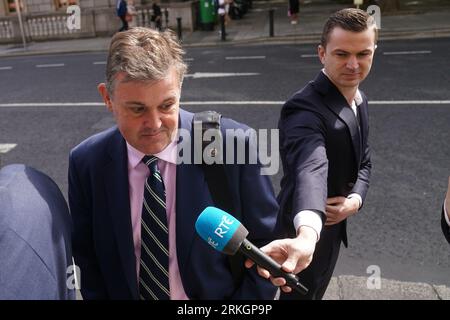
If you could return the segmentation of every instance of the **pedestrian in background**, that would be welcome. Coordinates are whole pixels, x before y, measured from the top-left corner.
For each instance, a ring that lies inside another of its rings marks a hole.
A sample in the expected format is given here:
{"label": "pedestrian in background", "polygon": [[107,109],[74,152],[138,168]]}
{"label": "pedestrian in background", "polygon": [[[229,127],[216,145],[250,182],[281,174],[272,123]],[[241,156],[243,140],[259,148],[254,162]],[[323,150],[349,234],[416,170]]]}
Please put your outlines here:
{"label": "pedestrian in background", "polygon": [[127,2],[124,0],[119,0],[117,1],[116,10],[117,16],[119,17],[122,23],[122,27],[119,30],[119,32],[128,30],[129,26],[128,27],[128,22],[126,17],[127,15]]}
{"label": "pedestrian in background", "polygon": [[291,24],[295,25],[296,24],[298,23],[299,5],[299,0],[289,0],[289,9],[288,14],[291,20]]}
{"label": "pedestrian in background", "polygon": [[134,4],[134,0],[128,0],[127,5],[127,17],[126,17],[128,24],[129,28],[138,26],[137,25],[137,11]]}
{"label": "pedestrian in background", "polygon": [[154,22],[155,26],[155,29],[162,31],[162,14],[161,7],[155,2],[153,2],[152,9],[153,13],[152,14],[151,21]]}

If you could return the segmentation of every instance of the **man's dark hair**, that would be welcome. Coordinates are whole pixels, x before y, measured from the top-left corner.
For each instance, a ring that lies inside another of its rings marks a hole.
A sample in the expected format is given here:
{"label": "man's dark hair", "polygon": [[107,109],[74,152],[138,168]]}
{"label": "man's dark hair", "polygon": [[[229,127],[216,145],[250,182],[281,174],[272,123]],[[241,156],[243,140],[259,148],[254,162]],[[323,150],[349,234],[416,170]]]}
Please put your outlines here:
{"label": "man's dark hair", "polygon": [[365,11],[359,9],[351,8],[347,8],[336,12],[330,16],[324,26],[322,35],[321,40],[321,44],[324,48],[329,40],[329,36],[335,27],[339,27],[345,30],[355,32],[362,32],[370,28],[374,27],[375,37],[375,43],[377,42],[378,36],[378,32],[374,18]]}

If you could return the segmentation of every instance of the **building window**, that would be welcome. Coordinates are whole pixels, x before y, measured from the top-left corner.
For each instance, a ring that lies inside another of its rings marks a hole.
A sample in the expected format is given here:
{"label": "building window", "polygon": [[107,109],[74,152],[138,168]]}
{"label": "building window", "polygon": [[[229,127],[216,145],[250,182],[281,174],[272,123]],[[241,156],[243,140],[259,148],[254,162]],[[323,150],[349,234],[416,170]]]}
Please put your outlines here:
{"label": "building window", "polygon": [[[7,0],[7,12],[10,13],[15,13],[17,12],[16,7],[16,1],[14,0]],[[22,0],[18,0],[20,7],[22,13],[24,11],[24,7],[23,2]]]}
{"label": "building window", "polygon": [[71,5],[76,5],[78,4],[78,0],[53,0],[55,1],[55,5],[56,9],[66,8],[67,7]]}

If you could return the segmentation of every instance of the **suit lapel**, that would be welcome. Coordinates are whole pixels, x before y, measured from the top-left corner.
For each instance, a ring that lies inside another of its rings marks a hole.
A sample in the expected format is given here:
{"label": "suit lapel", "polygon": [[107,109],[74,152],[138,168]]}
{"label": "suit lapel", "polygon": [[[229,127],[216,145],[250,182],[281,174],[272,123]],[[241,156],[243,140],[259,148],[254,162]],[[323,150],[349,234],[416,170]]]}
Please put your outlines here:
{"label": "suit lapel", "polygon": [[127,153],[125,141],[118,130],[113,136],[108,147],[109,155],[111,159],[104,169],[104,178],[108,207],[117,240],[117,245],[123,268],[133,298],[138,299],[137,277],[135,264],[136,258],[134,252],[134,248],[132,232],[130,203],[129,198],[128,168],[127,163]]}
{"label": "suit lapel", "polygon": [[359,165],[361,158],[361,143],[362,141],[359,126],[355,115],[349,106],[345,98],[328,78],[321,71],[314,81],[314,87],[324,95],[324,102],[332,112],[344,122],[349,130],[357,163]]}

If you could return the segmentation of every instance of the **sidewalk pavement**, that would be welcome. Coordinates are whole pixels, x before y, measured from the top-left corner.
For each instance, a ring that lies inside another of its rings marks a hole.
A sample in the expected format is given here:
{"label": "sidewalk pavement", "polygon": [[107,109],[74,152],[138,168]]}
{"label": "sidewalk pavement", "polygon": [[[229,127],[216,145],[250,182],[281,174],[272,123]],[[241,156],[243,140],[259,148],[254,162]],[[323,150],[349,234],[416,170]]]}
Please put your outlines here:
{"label": "sidewalk pavement", "polygon": [[[240,20],[232,20],[227,27],[227,41],[221,41],[218,26],[212,31],[195,31],[191,33],[183,32],[183,45],[187,47],[192,46],[215,46],[249,44],[278,43],[318,43],[324,22],[330,13],[346,7],[342,5],[332,4],[325,0],[303,1],[308,4],[301,5],[300,19],[298,25],[291,25],[287,15],[287,1],[275,0],[268,1],[253,1],[253,8]],[[356,299],[379,300],[391,299],[400,300],[450,300],[450,288],[445,286],[424,283],[404,282],[394,280],[382,279],[380,289],[368,289],[367,278],[363,277],[344,275],[333,278],[323,299],[330,300],[349,300]],[[381,16],[380,40],[444,37],[450,37],[450,6],[441,8],[417,9],[399,12],[394,15]],[[7,45],[0,45],[0,57],[42,54],[52,54],[86,52],[104,52],[108,50],[110,37],[58,41],[36,42],[29,43],[25,51],[21,44]],[[274,8],[274,37],[269,37],[269,16],[268,12],[269,8]]]}
{"label": "sidewalk pavement", "polygon": [[[182,42],[185,47],[196,46],[211,46],[270,43],[274,44],[285,43],[319,43],[323,25],[327,17],[332,13],[347,6],[333,3],[328,0],[320,0],[304,1],[300,8],[299,24],[291,25],[287,13],[287,0],[261,0],[253,2],[253,7],[241,20],[231,20],[226,29],[226,41],[222,41],[219,34],[220,26],[217,25],[213,31],[205,31],[197,30],[193,32],[183,31]],[[389,15],[381,16],[380,40],[446,37],[450,37],[450,4],[449,6],[428,8],[424,9],[421,7]],[[84,52],[107,51],[111,37],[53,41],[35,42],[28,43],[25,51],[22,44],[6,44],[0,45],[0,57],[23,55],[73,53]],[[269,9],[274,9],[274,36],[270,37]]]}
{"label": "sidewalk pavement", "polygon": [[450,300],[450,288],[443,285],[437,285],[415,282],[404,282],[393,280],[381,279],[378,288],[376,282],[372,281],[366,277],[345,275],[343,276],[333,277],[324,296],[323,300]]}

